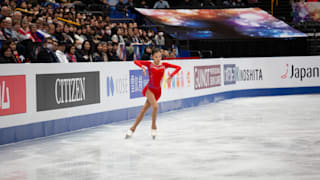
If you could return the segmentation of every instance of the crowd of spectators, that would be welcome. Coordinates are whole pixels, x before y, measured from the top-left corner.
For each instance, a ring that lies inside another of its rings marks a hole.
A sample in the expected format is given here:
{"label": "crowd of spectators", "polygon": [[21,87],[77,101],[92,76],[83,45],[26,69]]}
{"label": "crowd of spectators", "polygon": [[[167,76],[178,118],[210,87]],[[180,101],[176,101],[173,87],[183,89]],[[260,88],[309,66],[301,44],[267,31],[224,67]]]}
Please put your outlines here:
{"label": "crowd of spectators", "polygon": [[[22,1],[17,4],[15,0],[6,0],[1,2],[0,21],[0,63],[23,63],[27,62],[36,63],[61,62],[61,63],[74,62],[98,62],[115,61],[134,60],[134,46],[138,46],[163,47],[163,57],[176,57],[171,51],[164,48],[166,44],[166,39],[164,33],[153,29],[140,28],[136,22],[118,23],[111,22],[109,16],[99,15],[89,15],[77,10],[77,4],[51,3],[43,2],[45,3],[32,5],[26,1]],[[123,4],[123,0],[120,0],[116,7],[120,11],[126,11],[130,9],[133,1],[129,0],[127,4]],[[146,60],[151,58],[147,55],[149,50],[146,48],[146,53],[142,55]],[[121,50],[123,46],[125,51]],[[106,8],[109,5],[105,4]]]}
{"label": "crowd of spectators", "polygon": [[[111,7],[107,0],[77,1],[70,0],[65,4],[63,0],[58,3],[54,0],[49,1],[25,0],[0,0],[0,63],[22,63],[29,62],[33,63],[56,62],[82,62],[117,61],[132,60],[137,57],[135,55],[135,46],[141,46],[146,49],[141,54],[141,59],[150,59],[150,47],[161,47],[164,57],[174,58],[178,53],[169,46],[165,34],[154,29],[140,28],[140,21],[114,23],[110,18],[110,11]],[[176,8],[184,8],[182,9],[197,8],[234,7],[243,7],[250,1],[259,1],[257,0],[184,0],[180,1],[166,0],[124,0],[119,0],[113,7],[117,12],[122,13],[127,17],[129,13],[135,13],[134,7],[143,8],[153,8],[157,9]],[[98,11],[103,13],[93,15],[86,13],[89,11]]]}

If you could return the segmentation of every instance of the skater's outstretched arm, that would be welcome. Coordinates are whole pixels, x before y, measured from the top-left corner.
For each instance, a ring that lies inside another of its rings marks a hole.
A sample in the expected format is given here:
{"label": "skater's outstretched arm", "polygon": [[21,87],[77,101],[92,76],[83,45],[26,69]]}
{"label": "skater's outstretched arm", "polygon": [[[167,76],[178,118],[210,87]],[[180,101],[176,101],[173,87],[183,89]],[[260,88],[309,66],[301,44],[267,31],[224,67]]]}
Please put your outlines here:
{"label": "skater's outstretched arm", "polygon": [[172,64],[164,62],[163,65],[165,65],[166,68],[175,68],[175,71],[173,72],[169,75],[171,78],[181,70],[181,67],[177,65]]}
{"label": "skater's outstretched arm", "polygon": [[152,63],[149,61],[145,61],[135,60],[134,63],[141,68],[144,68],[144,66],[146,67],[150,67],[148,66]]}

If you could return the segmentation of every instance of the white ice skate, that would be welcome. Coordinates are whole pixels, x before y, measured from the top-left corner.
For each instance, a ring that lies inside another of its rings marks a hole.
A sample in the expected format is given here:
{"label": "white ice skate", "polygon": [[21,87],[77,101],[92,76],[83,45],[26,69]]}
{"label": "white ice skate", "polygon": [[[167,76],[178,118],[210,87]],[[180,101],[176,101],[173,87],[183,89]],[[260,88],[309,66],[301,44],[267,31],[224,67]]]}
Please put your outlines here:
{"label": "white ice skate", "polygon": [[157,130],[155,129],[151,129],[151,135],[153,139],[154,141],[155,139],[157,134]]}
{"label": "white ice skate", "polygon": [[129,129],[126,134],[125,139],[131,138],[134,132],[130,129]]}

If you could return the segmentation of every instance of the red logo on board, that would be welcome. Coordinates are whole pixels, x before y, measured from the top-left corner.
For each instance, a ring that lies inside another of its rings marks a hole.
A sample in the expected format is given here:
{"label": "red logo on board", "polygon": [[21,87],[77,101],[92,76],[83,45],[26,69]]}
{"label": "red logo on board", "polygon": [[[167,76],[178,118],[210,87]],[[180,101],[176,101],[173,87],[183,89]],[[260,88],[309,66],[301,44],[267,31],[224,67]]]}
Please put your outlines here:
{"label": "red logo on board", "polygon": [[26,111],[26,88],[25,75],[18,75],[16,76],[0,76],[0,116],[5,115],[23,113],[27,112]]}

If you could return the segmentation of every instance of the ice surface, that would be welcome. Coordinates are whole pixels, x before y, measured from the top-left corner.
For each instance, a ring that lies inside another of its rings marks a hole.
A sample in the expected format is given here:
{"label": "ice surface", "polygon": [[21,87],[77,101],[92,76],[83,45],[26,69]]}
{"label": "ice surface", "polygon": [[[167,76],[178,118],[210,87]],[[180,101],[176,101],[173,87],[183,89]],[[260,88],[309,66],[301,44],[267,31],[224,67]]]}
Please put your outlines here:
{"label": "ice surface", "polygon": [[302,95],[300,96],[283,96],[235,99],[188,109],[161,114],[158,117],[158,135],[156,140],[152,140],[150,133],[151,123],[149,115],[144,119],[131,139],[125,141],[124,137],[133,120],[116,123],[79,131],[67,134],[3,146],[0,146],[0,180],[18,179],[27,180],[164,180],[187,180],[191,179],[200,180],[239,180],[243,179],[262,180],[299,180],[320,179],[320,95]]}

